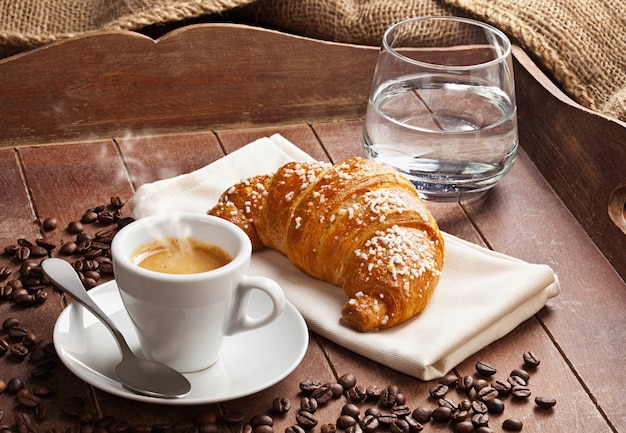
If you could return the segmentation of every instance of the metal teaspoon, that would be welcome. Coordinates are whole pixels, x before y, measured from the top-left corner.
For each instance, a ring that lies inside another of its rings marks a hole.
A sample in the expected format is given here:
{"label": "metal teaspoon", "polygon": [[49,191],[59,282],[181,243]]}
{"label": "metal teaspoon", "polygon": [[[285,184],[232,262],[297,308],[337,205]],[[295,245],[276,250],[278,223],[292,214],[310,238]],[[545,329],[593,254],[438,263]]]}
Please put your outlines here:
{"label": "metal teaspoon", "polygon": [[122,354],[122,361],[115,367],[115,373],[119,381],[127,388],[137,393],[160,398],[176,398],[183,397],[190,392],[191,386],[188,380],[179,372],[163,364],[139,358],[132,352],[122,334],[116,326],[92,299],[84,287],[73,267],[66,261],[56,258],[48,258],[41,263],[41,267],[46,276],[60,289],[68,294],[97,317],[108,328],[115,338]]}

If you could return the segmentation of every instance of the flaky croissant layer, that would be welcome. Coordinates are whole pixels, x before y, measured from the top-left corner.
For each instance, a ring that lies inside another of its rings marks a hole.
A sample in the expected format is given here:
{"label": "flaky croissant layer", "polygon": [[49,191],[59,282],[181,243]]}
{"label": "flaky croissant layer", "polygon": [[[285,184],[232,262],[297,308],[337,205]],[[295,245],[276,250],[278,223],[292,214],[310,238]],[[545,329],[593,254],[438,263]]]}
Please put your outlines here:
{"label": "flaky croissant layer", "polygon": [[223,194],[214,208],[208,213],[227,219],[241,227],[251,239],[255,250],[267,246],[281,252],[298,268],[312,276],[342,287],[349,298],[342,310],[342,319],[345,324],[359,331],[390,327],[415,316],[425,308],[438,282],[444,258],[444,241],[435,220],[425,206],[411,183],[391,167],[361,158],[353,158],[339,164],[292,162],[283,166],[272,175],[255,176],[236,184]]}

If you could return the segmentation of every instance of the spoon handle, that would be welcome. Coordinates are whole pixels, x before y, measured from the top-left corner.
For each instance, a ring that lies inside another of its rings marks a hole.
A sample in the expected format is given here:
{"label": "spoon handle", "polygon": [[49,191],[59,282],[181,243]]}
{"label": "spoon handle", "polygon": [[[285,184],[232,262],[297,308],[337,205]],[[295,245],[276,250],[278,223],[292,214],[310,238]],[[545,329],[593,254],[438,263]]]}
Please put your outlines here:
{"label": "spoon handle", "polygon": [[98,319],[102,321],[114,336],[123,354],[132,353],[124,337],[117,327],[93,300],[84,287],[73,267],[69,263],[64,260],[56,258],[48,258],[41,263],[41,267],[45,275],[61,290],[67,293],[84,307],[94,314]]}

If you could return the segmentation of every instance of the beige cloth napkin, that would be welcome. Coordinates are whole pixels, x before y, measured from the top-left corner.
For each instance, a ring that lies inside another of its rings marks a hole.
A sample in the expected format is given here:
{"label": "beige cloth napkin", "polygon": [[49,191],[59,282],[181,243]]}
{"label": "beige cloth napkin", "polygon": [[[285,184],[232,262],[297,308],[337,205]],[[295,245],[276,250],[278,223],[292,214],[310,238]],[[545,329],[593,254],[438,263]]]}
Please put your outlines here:
{"label": "beige cloth napkin", "polygon": [[[340,325],[340,309],[347,299],[342,289],[311,277],[294,268],[286,258],[276,251],[266,249],[253,254],[250,274],[272,277],[281,284],[289,300],[302,314],[311,330],[346,348],[399,371],[424,380],[439,378],[469,356],[508,333],[543,307],[550,298],[561,292],[557,277],[548,266],[531,264],[475,245],[444,233],[446,245],[445,262],[440,282],[426,309],[418,316],[404,323],[388,329],[366,333],[360,333]],[[206,213],[224,190],[241,179],[253,175],[273,172],[277,167],[291,160],[312,160],[309,156],[279,135],[257,141],[195,172],[145,185],[139,188],[130,203],[134,216],[138,218],[162,212],[182,211]]]}

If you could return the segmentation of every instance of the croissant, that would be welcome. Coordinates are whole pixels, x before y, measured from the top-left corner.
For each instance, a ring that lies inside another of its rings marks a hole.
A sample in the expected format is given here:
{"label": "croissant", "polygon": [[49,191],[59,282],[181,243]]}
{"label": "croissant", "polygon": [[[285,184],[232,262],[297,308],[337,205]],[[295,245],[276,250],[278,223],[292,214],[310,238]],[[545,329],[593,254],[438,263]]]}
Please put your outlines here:
{"label": "croissant", "polygon": [[256,176],[242,181],[224,192],[216,205],[208,213],[229,220],[243,229],[251,239],[254,251],[266,246],[283,253],[297,268],[314,277],[342,287],[349,298],[342,309],[342,321],[348,326],[361,332],[393,326],[415,316],[425,308],[438,282],[444,258],[444,242],[436,221],[420,199],[413,184],[391,167],[362,158],[353,158],[335,165],[319,162],[294,162],[286,164],[271,175]]}

